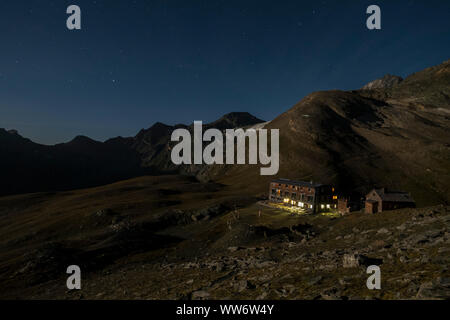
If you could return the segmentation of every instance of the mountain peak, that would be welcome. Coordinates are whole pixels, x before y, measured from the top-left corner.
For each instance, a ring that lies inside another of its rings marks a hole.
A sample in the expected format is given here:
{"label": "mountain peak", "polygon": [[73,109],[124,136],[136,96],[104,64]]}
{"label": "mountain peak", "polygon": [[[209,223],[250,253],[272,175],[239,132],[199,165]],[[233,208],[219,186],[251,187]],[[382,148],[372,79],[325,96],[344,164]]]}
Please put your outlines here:
{"label": "mountain peak", "polygon": [[14,129],[10,129],[12,130],[7,130],[7,132],[13,135],[19,135],[18,131]]}
{"label": "mountain peak", "polygon": [[224,115],[217,120],[208,124],[208,127],[215,128],[219,129],[219,130],[236,128],[249,126],[264,122],[264,120],[259,119],[247,112],[231,112]]}
{"label": "mountain peak", "polygon": [[91,145],[99,143],[101,143],[88,137],[83,135],[77,135],[77,136],[67,143],[66,143],[67,145],[78,146]]}
{"label": "mountain peak", "polygon": [[379,79],[372,81],[365,85],[362,89],[366,90],[379,89],[383,89],[392,87],[396,85],[397,85],[403,81],[403,78],[399,76],[387,74],[386,75]]}
{"label": "mountain peak", "polygon": [[156,122],[151,126],[151,130],[152,129],[167,128],[172,126],[165,124],[161,122]]}
{"label": "mountain peak", "polygon": [[0,128],[0,131],[5,134],[15,135],[16,136],[20,136],[18,131],[14,129],[12,129],[8,130],[4,128]]}

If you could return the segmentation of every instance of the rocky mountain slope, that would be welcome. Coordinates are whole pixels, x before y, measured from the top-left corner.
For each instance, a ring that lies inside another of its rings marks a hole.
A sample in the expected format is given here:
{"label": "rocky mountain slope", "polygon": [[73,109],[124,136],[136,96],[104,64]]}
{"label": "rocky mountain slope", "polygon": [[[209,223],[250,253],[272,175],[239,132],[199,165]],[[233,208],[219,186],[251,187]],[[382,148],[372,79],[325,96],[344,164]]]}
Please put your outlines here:
{"label": "rocky mountain slope", "polygon": [[[203,166],[177,166],[172,163],[171,158],[171,149],[174,144],[170,140],[171,135],[174,130],[178,128],[184,128],[193,131],[193,125],[188,126],[184,125],[169,126],[161,123],[157,123],[148,129],[140,131],[135,138],[131,146],[133,150],[136,150],[141,156],[141,166],[148,168],[152,168],[156,171],[167,173],[179,173],[196,174],[203,169]],[[246,127],[262,123],[263,121],[246,112],[231,112],[212,122],[203,124],[204,131],[210,128],[215,128],[221,130]]]}
{"label": "rocky mountain slope", "polygon": [[386,74],[383,78],[372,81],[365,85],[362,89],[365,90],[383,89],[390,88],[398,84],[403,81],[403,78],[402,78],[398,76]]}
{"label": "rocky mountain slope", "polygon": [[443,112],[447,117],[450,107],[450,59],[441,64],[417,72],[409,76],[397,85],[385,89],[365,90],[361,94],[370,96],[375,98],[389,101],[413,108],[431,111]]}
{"label": "rocky mountain slope", "polygon": [[[412,75],[399,84],[386,89],[369,90],[316,92],[309,95],[290,109],[270,122],[265,128],[280,129],[280,166],[279,177],[334,184],[342,193],[354,190],[364,193],[374,186],[385,186],[396,189],[402,189],[411,192],[419,206],[440,203],[450,203],[450,117],[448,111],[450,107],[450,100],[447,94],[450,87],[450,63],[446,62],[438,66],[430,68]],[[250,188],[256,192],[266,192],[267,184],[272,177],[260,177],[258,168],[254,166],[235,166],[227,169],[219,181],[245,188]]]}
{"label": "rocky mountain slope", "polygon": [[[441,64],[416,73],[402,80],[391,76],[372,82],[361,90],[316,92],[309,95],[286,112],[267,123],[247,113],[231,113],[205,126],[223,129],[257,125],[261,127],[280,130],[280,170],[277,177],[307,180],[333,184],[342,192],[357,191],[363,193],[376,186],[408,190],[420,206],[441,203],[450,203],[450,61]],[[0,194],[65,189],[97,185],[143,174],[180,173],[194,175],[205,181],[214,180],[243,189],[250,190],[255,194],[266,192],[267,182],[274,177],[260,176],[259,165],[229,166],[225,165],[207,166],[198,165],[174,166],[170,160],[171,144],[170,137],[173,130],[180,127],[193,129],[186,125],[170,126],[156,122],[152,127],[140,131],[135,137],[111,139],[103,143],[80,137],[69,143],[50,147],[37,145],[12,133],[0,131],[0,147],[2,152],[0,167],[5,178]]]}
{"label": "rocky mountain slope", "polygon": [[[374,215],[355,212],[342,217],[334,215],[291,215],[264,202],[270,177],[260,176],[259,166],[184,166],[176,169],[170,165],[170,133],[177,127],[192,129],[187,125],[169,126],[158,123],[130,138],[115,138],[102,143],[80,136],[68,143],[49,147],[36,144],[12,132],[0,130],[0,161],[3,179],[2,191],[50,190],[87,183],[107,183],[100,180],[154,172],[179,172],[191,174],[145,176],[87,189],[14,195],[0,198],[0,298],[63,299],[408,299],[446,299],[450,297],[449,266],[450,169],[449,62],[414,74],[393,86],[367,90],[314,92],[285,112],[266,124],[248,114],[231,114],[206,126],[220,128],[253,126],[280,130],[280,170],[278,177],[316,181],[335,185],[339,192],[358,191],[363,193],[374,185],[410,191],[420,208],[389,211]],[[78,264],[83,274],[82,291],[68,291],[65,285],[67,265]],[[382,274],[382,290],[367,290],[366,266],[373,263],[380,266]]]}
{"label": "rocky mountain slope", "polygon": [[[446,299],[450,298],[449,241],[450,207],[441,205],[427,208],[396,210],[373,215],[357,212],[341,217],[325,215],[293,215],[259,202],[242,190],[214,183],[202,183],[190,177],[170,175],[155,177],[141,177],[101,187],[67,192],[19,195],[0,198],[0,299],[259,299]],[[79,265],[82,271],[82,289],[69,291],[66,286],[66,267],[72,264]],[[366,268],[370,263],[381,267],[381,290],[368,290]]]}

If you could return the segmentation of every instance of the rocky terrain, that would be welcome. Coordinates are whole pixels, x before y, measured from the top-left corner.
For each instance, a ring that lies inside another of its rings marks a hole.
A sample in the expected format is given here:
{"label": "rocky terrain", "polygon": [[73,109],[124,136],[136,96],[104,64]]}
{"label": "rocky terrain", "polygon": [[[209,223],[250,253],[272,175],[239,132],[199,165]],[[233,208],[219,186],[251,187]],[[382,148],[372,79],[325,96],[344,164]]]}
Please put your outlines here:
{"label": "rocky terrain", "polygon": [[398,76],[386,74],[383,78],[372,81],[365,85],[362,89],[362,90],[366,90],[383,89],[390,88],[398,84],[403,81],[403,78],[402,78]]}
{"label": "rocky terrain", "polygon": [[[408,77],[398,84],[386,89],[346,91],[323,91],[310,94],[284,113],[272,120],[265,128],[270,129],[280,128],[280,166],[279,177],[332,184],[344,193],[354,191],[364,194],[375,186],[389,186],[394,189],[410,191],[419,206],[450,202],[450,119],[448,111],[450,107],[450,61],[442,64],[419,72]],[[221,175],[219,181],[223,183],[252,189],[256,192],[266,192],[265,187],[272,177],[261,177],[257,166],[233,166]],[[217,175],[213,168],[209,168],[212,172],[211,177]]]}
{"label": "rocky terrain", "polygon": [[[449,299],[450,137],[450,61],[416,73],[401,81],[383,80],[361,90],[315,92],[304,98],[289,110],[267,123],[247,113],[231,113],[206,126],[222,129],[241,127],[280,129],[280,177],[333,184],[339,194],[351,191],[363,194],[375,186],[404,190],[411,193],[419,208],[389,211],[374,215],[355,212],[343,217],[335,215],[294,215],[266,205],[269,177],[259,175],[259,166],[173,166],[169,160],[171,147],[170,134],[176,127],[191,128],[187,125],[170,126],[160,123],[139,132],[135,137],[111,139],[103,143],[81,136],[65,144],[42,146],[22,137],[15,131],[0,130],[0,167],[2,180],[0,190],[0,298],[39,299],[436,299]],[[66,267],[72,264],[80,265],[82,272],[82,291],[66,290]],[[370,291],[366,286],[366,267],[370,264],[380,265],[382,275],[382,289]]]}
{"label": "rocky terrain", "polygon": [[[40,195],[2,198],[1,203],[3,207],[6,201],[14,211],[15,223],[11,223],[11,215],[2,210],[1,225],[0,298],[57,299],[448,299],[450,295],[450,273],[448,269],[450,257],[450,207],[444,205],[425,208],[389,211],[374,215],[355,212],[346,216],[308,215],[299,216],[269,207],[249,196],[237,195],[230,189],[219,185],[213,186],[181,178],[141,178],[100,188],[52,195],[50,200]],[[80,265],[82,272],[82,291],[68,291],[65,285],[65,268],[71,264]],[[381,266],[382,290],[368,290],[366,286],[366,267],[373,264]],[[176,193],[186,189],[190,190],[179,203],[170,202]],[[146,199],[144,194],[156,194]],[[206,199],[199,205],[198,199]],[[215,189],[212,193],[203,191]]]}

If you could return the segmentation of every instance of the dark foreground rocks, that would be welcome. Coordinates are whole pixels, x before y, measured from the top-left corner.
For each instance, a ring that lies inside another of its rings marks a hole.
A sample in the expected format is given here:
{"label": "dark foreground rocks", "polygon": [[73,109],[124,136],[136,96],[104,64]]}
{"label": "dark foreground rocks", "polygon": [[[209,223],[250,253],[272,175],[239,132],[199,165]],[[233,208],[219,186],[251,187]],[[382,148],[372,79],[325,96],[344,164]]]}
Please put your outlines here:
{"label": "dark foreground rocks", "polygon": [[[370,216],[358,213],[340,218],[310,217],[298,218],[290,217],[290,224],[283,225],[283,216],[274,216],[267,220],[260,220],[256,212],[253,219],[251,207],[238,218],[235,212],[216,207],[210,210],[197,211],[198,219],[189,219],[193,212],[172,212],[156,226],[152,223],[141,224],[131,223],[111,232],[111,251],[103,251],[106,260],[104,264],[88,270],[84,273],[82,295],[66,291],[63,277],[57,281],[42,277],[30,283],[46,290],[31,290],[21,294],[28,298],[111,299],[315,299],[335,300],[370,299],[450,299],[450,274],[448,268],[450,264],[450,207],[439,206],[430,208],[398,210]],[[59,255],[83,256],[82,252],[72,250],[66,243],[47,246],[28,256],[28,263],[13,276],[13,280],[37,271],[44,275],[46,266],[54,266],[53,272],[66,263]],[[378,265],[381,271],[381,290],[369,290],[366,285],[369,275],[366,268],[371,265]],[[118,215],[108,211],[97,214],[101,217],[113,218]],[[195,235],[190,238],[175,237],[171,232],[182,233]],[[162,228],[166,224],[170,225],[169,229]],[[91,257],[94,262],[97,255]]]}

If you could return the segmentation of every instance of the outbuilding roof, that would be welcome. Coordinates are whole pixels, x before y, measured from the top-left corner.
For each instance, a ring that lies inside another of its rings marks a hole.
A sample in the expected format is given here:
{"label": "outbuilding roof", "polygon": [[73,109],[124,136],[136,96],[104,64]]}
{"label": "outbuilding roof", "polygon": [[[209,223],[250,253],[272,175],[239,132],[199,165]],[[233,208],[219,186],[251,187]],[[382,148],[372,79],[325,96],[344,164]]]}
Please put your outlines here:
{"label": "outbuilding roof", "polygon": [[375,192],[379,195],[382,200],[382,201],[395,202],[407,202],[414,203],[414,201],[409,193],[402,191],[395,191],[387,190],[384,188],[380,188],[382,189],[375,189]]}
{"label": "outbuilding roof", "polygon": [[288,179],[276,179],[271,181],[273,182],[271,183],[276,183],[292,185],[304,187],[316,188],[322,186],[323,186],[323,184],[311,182],[301,181],[292,180]]}

